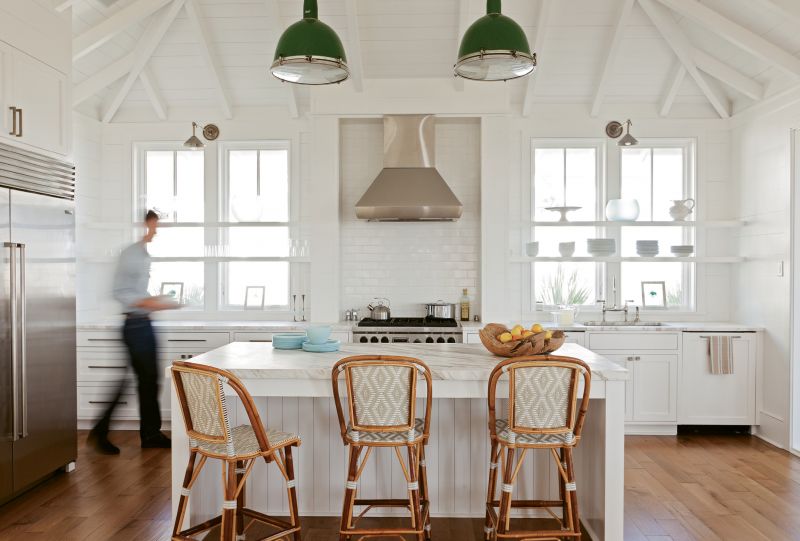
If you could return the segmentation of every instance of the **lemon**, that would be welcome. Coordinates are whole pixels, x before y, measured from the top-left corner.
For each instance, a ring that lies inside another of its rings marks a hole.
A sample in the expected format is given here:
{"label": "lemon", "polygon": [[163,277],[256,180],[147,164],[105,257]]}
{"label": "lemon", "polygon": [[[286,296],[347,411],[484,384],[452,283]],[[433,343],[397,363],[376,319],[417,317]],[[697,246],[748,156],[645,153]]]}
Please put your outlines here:
{"label": "lemon", "polygon": [[531,331],[534,333],[538,333],[543,332],[544,329],[543,328],[541,324],[537,323],[531,327]]}
{"label": "lemon", "polygon": [[513,338],[512,334],[508,332],[503,332],[505,333],[500,334],[498,338],[500,342],[505,343],[510,342]]}
{"label": "lemon", "polygon": [[553,335],[553,331],[548,330],[545,334],[545,339],[549,340],[550,339],[551,339]]}
{"label": "lemon", "polygon": [[521,336],[523,331],[525,330],[523,326],[521,325],[517,325],[512,328],[511,333],[513,335],[519,335]]}

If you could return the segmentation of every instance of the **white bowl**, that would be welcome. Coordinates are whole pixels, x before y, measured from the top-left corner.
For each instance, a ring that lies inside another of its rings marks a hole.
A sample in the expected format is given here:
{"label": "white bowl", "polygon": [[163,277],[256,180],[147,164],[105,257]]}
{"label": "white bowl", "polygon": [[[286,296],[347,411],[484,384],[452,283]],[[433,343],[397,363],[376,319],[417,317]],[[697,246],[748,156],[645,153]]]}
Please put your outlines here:
{"label": "white bowl", "polygon": [[564,242],[559,244],[559,252],[562,257],[570,257],[574,254],[575,248],[575,242]]}
{"label": "white bowl", "polygon": [[637,200],[633,199],[613,199],[608,201],[605,211],[606,217],[609,221],[635,221],[639,216],[640,212],[640,208]]}
{"label": "white bowl", "polygon": [[536,242],[530,242],[526,243],[526,255],[530,257],[536,257],[538,254],[539,249],[539,245],[538,241],[534,241]]}

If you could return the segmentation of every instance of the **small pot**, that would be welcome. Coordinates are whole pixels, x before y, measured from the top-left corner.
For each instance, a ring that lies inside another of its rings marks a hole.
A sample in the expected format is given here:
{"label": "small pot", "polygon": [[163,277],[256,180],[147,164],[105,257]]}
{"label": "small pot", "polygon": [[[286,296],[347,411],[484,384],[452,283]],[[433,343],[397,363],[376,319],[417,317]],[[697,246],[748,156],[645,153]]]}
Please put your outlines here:
{"label": "small pot", "polygon": [[370,318],[374,320],[383,321],[390,319],[391,313],[388,299],[376,298],[372,301],[376,304],[367,305],[367,309],[370,310]]}
{"label": "small pot", "polygon": [[426,317],[441,319],[456,319],[456,305],[451,303],[446,303],[441,300],[436,301],[438,302],[425,304],[426,313]]}

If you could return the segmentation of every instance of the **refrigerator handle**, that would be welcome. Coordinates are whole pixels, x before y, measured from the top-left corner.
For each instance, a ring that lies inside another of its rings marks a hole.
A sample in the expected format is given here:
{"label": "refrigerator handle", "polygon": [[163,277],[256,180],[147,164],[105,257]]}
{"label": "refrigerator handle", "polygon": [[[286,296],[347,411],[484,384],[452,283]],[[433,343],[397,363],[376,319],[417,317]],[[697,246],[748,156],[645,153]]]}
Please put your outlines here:
{"label": "refrigerator handle", "polygon": [[10,311],[11,333],[11,357],[12,401],[11,409],[12,419],[12,434],[11,441],[18,441],[20,432],[19,417],[17,409],[20,397],[19,380],[19,371],[17,349],[18,321],[17,320],[17,290],[16,286],[17,282],[17,243],[5,242],[4,247],[9,248],[10,264],[9,268],[10,286]]}
{"label": "refrigerator handle", "polygon": [[26,248],[25,244],[18,244],[19,251],[20,287],[19,309],[20,315],[19,319],[20,325],[20,346],[19,344],[20,353],[21,405],[22,426],[21,437],[24,438],[28,436],[28,408],[27,385],[27,355],[26,346],[27,342],[26,337],[27,320],[26,313],[27,298],[26,281]]}

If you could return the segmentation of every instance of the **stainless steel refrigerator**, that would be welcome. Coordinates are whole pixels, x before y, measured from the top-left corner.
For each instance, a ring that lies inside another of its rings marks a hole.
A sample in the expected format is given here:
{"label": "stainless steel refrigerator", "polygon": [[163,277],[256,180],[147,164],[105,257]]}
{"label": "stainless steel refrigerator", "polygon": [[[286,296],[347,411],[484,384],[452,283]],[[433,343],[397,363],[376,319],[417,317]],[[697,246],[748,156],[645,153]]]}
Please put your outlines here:
{"label": "stainless steel refrigerator", "polygon": [[77,455],[76,421],[75,245],[74,200],[74,167],[67,163],[0,143],[0,327],[0,503],[7,501],[74,461]]}

